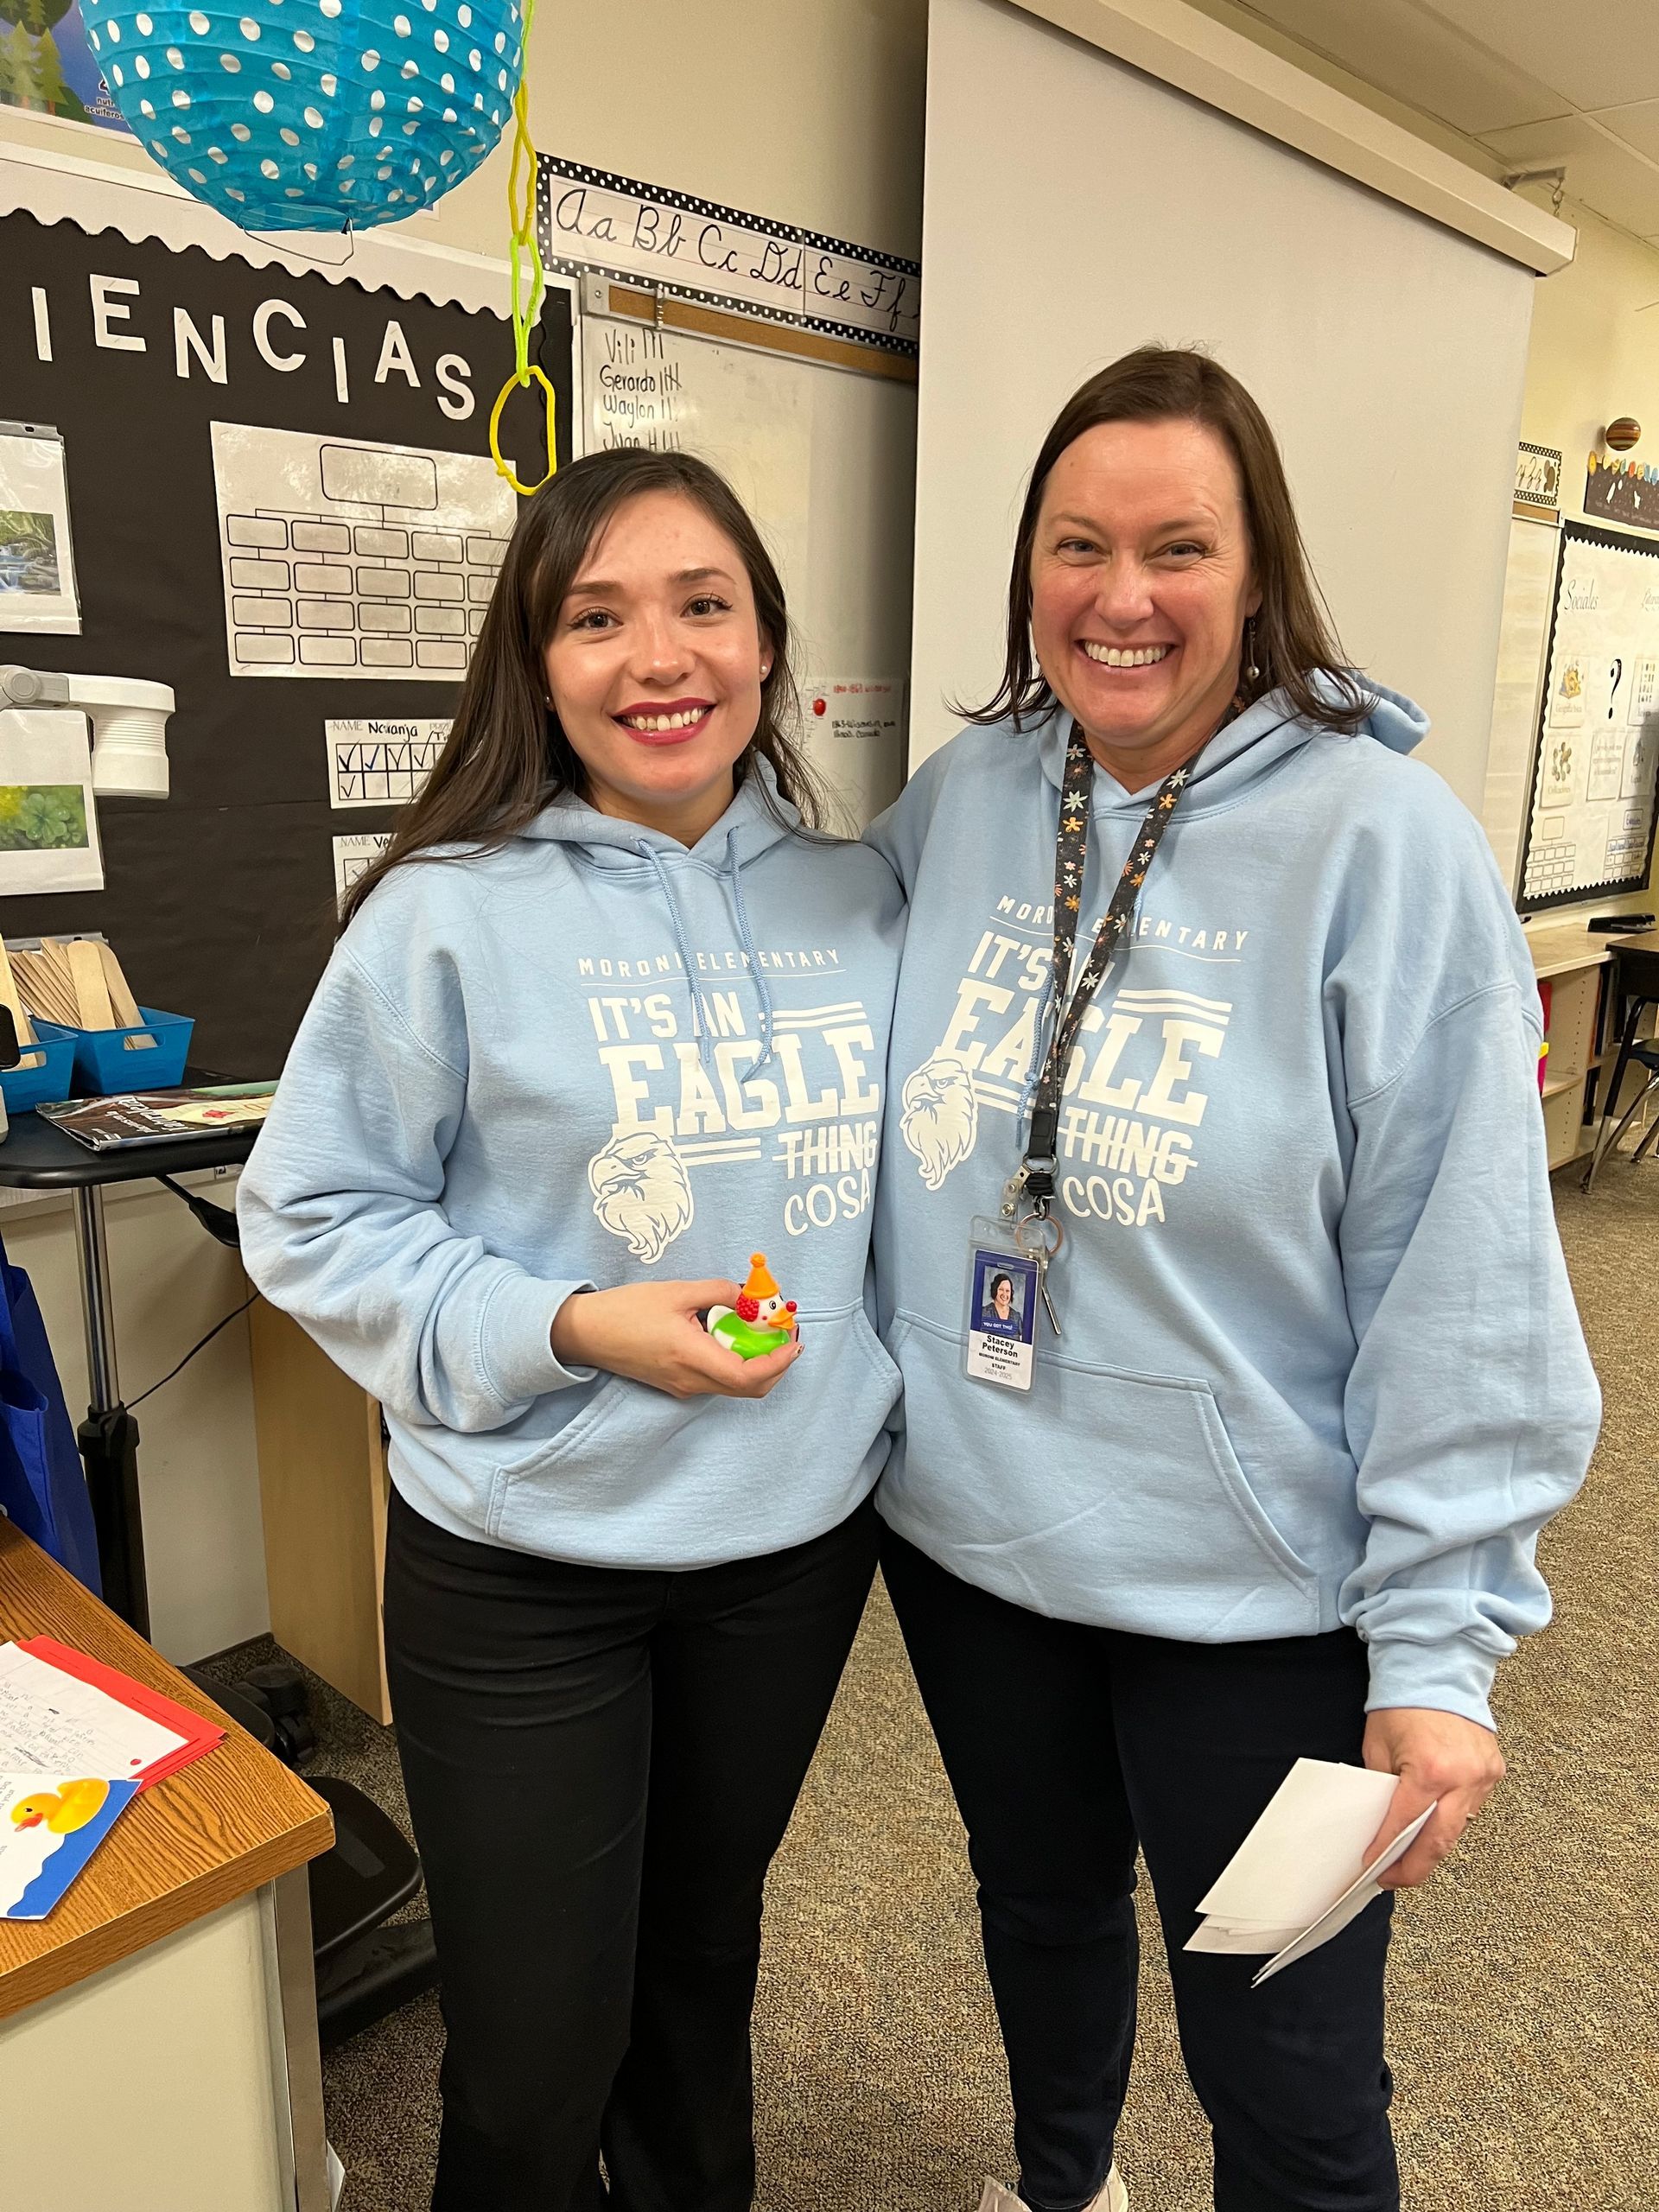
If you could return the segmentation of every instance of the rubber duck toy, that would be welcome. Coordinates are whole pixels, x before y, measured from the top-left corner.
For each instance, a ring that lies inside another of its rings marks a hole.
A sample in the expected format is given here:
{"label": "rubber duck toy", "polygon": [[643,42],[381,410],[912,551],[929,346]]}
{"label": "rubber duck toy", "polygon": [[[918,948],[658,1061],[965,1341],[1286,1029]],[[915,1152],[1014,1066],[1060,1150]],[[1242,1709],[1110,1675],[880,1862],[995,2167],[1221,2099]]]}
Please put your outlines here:
{"label": "rubber duck toy", "polygon": [[784,1300],[767,1267],[766,1254],[757,1252],[751,1255],[751,1269],[734,1308],[720,1305],[709,1309],[705,1322],[708,1332],[745,1359],[759,1358],[785,1347],[798,1336],[797,1302]]}
{"label": "rubber duck toy", "polygon": [[108,1796],[108,1782],[98,1779],[66,1781],[58,1791],[38,1792],[19,1800],[11,1808],[11,1820],[19,1829],[32,1829],[43,1825],[54,1834],[67,1834],[87,1825],[98,1814]]}

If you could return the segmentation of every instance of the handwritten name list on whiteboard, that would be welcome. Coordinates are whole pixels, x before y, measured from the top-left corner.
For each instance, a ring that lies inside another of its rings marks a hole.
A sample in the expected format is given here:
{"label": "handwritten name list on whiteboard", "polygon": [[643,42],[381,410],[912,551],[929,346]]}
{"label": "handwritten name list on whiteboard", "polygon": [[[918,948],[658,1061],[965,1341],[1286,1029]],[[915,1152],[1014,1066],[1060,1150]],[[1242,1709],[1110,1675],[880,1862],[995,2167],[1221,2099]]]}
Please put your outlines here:
{"label": "handwritten name list on whiteboard", "polygon": [[625,279],[641,279],[671,294],[712,299],[742,311],[913,355],[919,333],[919,264],[543,154],[538,156],[537,207],[541,248],[550,258],[583,264]]}

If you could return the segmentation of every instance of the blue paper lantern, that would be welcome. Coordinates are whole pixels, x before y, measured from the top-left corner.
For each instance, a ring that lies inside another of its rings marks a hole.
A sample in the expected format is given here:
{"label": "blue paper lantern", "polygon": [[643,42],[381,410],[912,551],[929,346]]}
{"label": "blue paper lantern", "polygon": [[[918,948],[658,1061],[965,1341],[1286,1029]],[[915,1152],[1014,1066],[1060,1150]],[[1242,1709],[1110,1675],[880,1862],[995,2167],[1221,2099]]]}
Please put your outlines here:
{"label": "blue paper lantern", "polygon": [[185,188],[248,231],[366,227],[401,219],[432,204],[484,160],[508,121],[522,67],[521,11],[515,0],[238,0],[234,7],[162,4],[148,0],[83,0],[89,35],[113,98],[138,140]]}

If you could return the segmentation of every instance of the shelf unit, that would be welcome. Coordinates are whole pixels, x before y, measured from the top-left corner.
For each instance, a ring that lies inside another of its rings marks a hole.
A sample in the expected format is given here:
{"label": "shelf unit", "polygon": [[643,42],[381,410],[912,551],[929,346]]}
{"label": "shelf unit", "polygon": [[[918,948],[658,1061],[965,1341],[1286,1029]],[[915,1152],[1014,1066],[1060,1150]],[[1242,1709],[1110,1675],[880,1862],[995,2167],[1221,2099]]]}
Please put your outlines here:
{"label": "shelf unit", "polygon": [[[1565,925],[1528,931],[1535,976],[1550,988],[1546,1036],[1549,1045],[1541,1096],[1549,1168],[1553,1171],[1588,1156],[1593,1147],[1603,1107],[1600,1087],[1617,1055],[1617,1039],[1607,1001],[1612,950],[1619,940],[1588,931],[1581,925]],[[1659,942],[1659,933],[1644,933],[1638,942],[1646,949]],[[1626,1079],[1628,1084],[1640,1071],[1632,1071]]]}

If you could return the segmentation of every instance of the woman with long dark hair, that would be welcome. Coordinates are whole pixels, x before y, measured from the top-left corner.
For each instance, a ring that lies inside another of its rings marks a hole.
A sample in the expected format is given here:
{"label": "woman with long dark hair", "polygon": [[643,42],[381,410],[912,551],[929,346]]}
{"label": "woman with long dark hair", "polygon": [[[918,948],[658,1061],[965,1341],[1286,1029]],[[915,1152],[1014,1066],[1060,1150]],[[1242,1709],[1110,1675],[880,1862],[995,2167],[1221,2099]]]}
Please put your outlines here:
{"label": "woman with long dark hair", "polygon": [[[1541,1015],[1529,952],[1478,825],[1435,774],[1407,759],[1428,727],[1418,708],[1347,668],[1322,610],[1269,425],[1237,379],[1198,353],[1148,348],[1105,367],[1066,403],[1039,452],[1013,553],[1003,679],[969,728],[931,758],[873,836],[910,894],[876,1248],[887,1341],[905,1376],[905,1428],[880,1487],[884,1572],[967,1827],[1013,2089],[1020,2196],[988,2183],[983,2207],[1122,2212],[1113,2145],[1135,2040],[1137,1846],[1155,1886],[1188,2071],[1211,2124],[1220,2212],[1391,2212],[1399,2202],[1382,2044],[1386,1901],[1257,1989],[1251,1976],[1290,1932],[1255,1929],[1225,1950],[1198,1932],[1199,1903],[1298,1758],[1361,1764],[1399,1777],[1376,1852],[1434,1807],[1387,1885],[1423,1881],[1503,1775],[1487,1696],[1498,1661],[1549,1613],[1534,1543],[1584,1476],[1599,1408],[1552,1217],[1535,1076]],[[1022,1341],[995,1340],[961,1289],[999,1265],[1029,1286]]]}
{"label": "woman with long dark hair", "polygon": [[804,774],[789,741],[789,626],[779,580],[753,524],[721,478],[694,459],[623,449],[575,461],[522,510],[440,762],[378,864],[353,887],[340,940],[299,1033],[238,1202],[249,1272],[384,1408],[391,1442],[385,1630],[400,1753],[431,1904],[448,2037],[435,2208],[457,2212],[587,2212],[607,2201],[619,2212],[745,2212],[753,2190],[749,2038],[765,1878],[821,1730],[874,1571],[874,1486],[898,1381],[864,1309],[870,1210],[902,903],[887,866],[866,849],[809,835]]}

